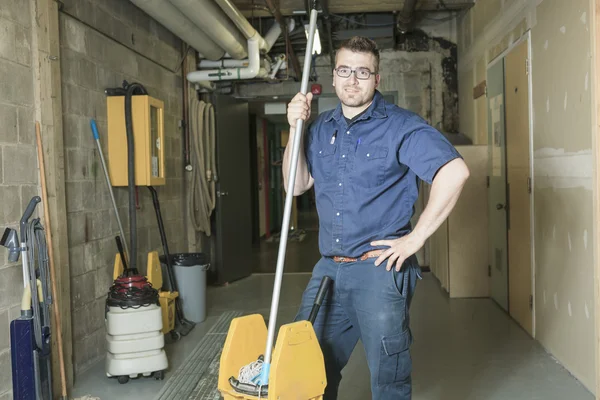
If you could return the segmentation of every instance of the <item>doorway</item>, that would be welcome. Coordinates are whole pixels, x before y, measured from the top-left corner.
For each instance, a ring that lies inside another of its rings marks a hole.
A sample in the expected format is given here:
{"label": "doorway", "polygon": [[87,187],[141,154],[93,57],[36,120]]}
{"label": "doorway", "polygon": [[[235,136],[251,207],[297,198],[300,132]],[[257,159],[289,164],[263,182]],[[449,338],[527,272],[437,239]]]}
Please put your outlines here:
{"label": "doorway", "polygon": [[530,44],[529,32],[510,48],[490,63],[487,73],[488,99],[488,145],[490,157],[489,169],[489,228],[491,293],[493,299],[532,336],[534,336],[533,294],[534,288],[532,232],[532,178],[533,174],[532,159]]}

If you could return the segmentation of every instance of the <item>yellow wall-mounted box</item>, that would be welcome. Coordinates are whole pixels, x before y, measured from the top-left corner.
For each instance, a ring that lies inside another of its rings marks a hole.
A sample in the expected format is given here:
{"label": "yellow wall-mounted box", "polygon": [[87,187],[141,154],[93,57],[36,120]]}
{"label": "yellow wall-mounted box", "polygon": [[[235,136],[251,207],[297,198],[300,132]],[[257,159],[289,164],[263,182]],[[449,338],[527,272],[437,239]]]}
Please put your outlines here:
{"label": "yellow wall-mounted box", "polygon": [[[135,185],[140,186],[159,186],[165,184],[164,130],[164,103],[147,95],[134,95],[132,99],[132,123],[135,151]],[[108,138],[108,160],[111,182],[113,186],[128,186],[128,178],[127,135],[125,121],[125,96],[107,96]]]}

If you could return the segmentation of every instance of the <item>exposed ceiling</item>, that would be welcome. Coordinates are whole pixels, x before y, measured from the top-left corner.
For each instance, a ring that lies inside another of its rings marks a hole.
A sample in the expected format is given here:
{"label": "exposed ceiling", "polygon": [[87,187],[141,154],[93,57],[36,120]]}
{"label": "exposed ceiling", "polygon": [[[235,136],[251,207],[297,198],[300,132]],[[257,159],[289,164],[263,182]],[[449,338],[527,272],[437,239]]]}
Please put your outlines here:
{"label": "exposed ceiling", "polygon": [[[337,14],[360,13],[395,12],[401,11],[408,0],[328,0],[327,3],[330,13]],[[457,11],[472,7],[476,0],[418,0],[414,11]],[[234,3],[246,17],[268,17],[272,16],[268,9],[267,4],[264,0],[233,0]],[[278,5],[281,15],[286,16],[297,15],[307,11],[308,2],[301,0],[280,0]],[[320,1],[318,7],[321,7]]]}

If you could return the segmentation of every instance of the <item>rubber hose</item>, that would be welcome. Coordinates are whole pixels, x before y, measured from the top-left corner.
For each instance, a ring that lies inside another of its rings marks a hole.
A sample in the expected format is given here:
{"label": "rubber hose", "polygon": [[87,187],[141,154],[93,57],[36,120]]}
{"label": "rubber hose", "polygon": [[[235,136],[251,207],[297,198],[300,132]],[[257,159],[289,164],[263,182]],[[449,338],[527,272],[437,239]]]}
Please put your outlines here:
{"label": "rubber hose", "polygon": [[127,140],[128,166],[128,179],[129,201],[130,240],[130,261],[129,269],[135,271],[137,258],[137,227],[136,214],[135,173],[135,147],[132,123],[132,96],[137,90],[143,94],[147,93],[144,87],[138,83],[132,83],[127,88],[125,99],[125,117]]}

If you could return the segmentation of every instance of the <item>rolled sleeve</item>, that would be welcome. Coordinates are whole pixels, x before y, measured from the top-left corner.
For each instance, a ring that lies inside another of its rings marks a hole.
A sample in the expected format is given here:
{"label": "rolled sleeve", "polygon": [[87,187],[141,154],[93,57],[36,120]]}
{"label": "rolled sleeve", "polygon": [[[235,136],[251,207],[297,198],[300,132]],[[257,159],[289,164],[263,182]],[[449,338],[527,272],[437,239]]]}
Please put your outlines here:
{"label": "rolled sleeve", "polygon": [[405,165],[413,171],[422,180],[431,184],[436,174],[441,167],[454,159],[462,157],[451,143],[437,130],[432,127],[419,117],[413,117],[406,121],[403,127],[403,134],[401,143],[398,152],[398,159],[400,163]]}

